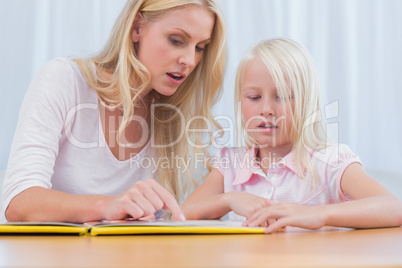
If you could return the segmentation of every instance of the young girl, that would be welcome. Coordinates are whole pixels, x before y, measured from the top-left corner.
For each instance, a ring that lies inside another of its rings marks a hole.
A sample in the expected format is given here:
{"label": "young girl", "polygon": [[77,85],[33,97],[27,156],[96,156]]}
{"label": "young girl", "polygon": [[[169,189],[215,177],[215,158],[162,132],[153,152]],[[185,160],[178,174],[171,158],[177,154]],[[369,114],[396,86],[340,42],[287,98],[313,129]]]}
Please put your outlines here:
{"label": "young girl", "polygon": [[213,161],[214,168],[204,183],[191,194],[182,206],[186,219],[218,219],[229,212],[229,219],[246,218],[244,226],[267,226],[266,232],[270,232],[286,226],[293,226],[316,229],[326,225],[356,228],[365,228],[395,226],[402,225],[402,203],[379,183],[365,173],[360,160],[345,144],[327,144],[327,137],[320,119],[319,89],[317,73],[312,58],[306,49],[292,40],[284,39],[274,39],[261,42],[245,55],[239,66],[236,81],[236,103],[241,102],[242,127],[245,133],[246,148],[224,148],[218,151]]}
{"label": "young girl", "polygon": [[[122,219],[127,217],[152,219],[161,215],[161,209],[169,209],[178,219],[184,219],[178,202],[192,186],[192,180],[177,169],[175,165],[151,167],[147,164],[176,155],[186,159],[198,149],[189,147],[186,139],[177,139],[185,130],[186,122],[194,116],[204,116],[215,123],[209,111],[220,94],[225,62],[225,31],[222,14],[215,0],[176,0],[166,1],[144,0],[128,0],[116,22],[107,44],[97,55],[91,58],[62,58],[53,60],[44,66],[32,82],[22,105],[19,121],[11,150],[3,187],[0,220],[17,221],[57,221],[80,222],[107,219]],[[192,124],[192,128],[205,129],[206,122],[199,120]],[[199,144],[203,138],[199,132],[192,143]]]}

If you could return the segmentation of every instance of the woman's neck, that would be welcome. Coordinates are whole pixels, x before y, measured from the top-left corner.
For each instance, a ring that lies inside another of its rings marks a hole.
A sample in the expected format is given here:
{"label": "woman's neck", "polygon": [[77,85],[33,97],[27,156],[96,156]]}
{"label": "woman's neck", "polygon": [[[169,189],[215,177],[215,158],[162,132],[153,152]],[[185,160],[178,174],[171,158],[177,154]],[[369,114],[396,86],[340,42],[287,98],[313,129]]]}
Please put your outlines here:
{"label": "woman's neck", "polygon": [[[119,132],[119,128],[123,120],[123,111],[119,108],[111,109],[104,105],[100,104],[100,116],[105,139],[113,155],[119,160],[126,160],[132,157],[143,149],[150,139],[150,125],[151,121],[149,105],[145,103],[139,102],[139,103],[134,110],[134,117],[129,118],[129,122],[121,133]],[[120,144],[116,142],[118,135]]]}
{"label": "woman's neck", "polygon": [[[119,129],[124,119],[124,113],[122,105],[117,106],[112,103],[108,103],[100,99],[99,100],[99,107],[100,117],[105,138],[106,141],[113,155],[119,160],[127,160],[142,150],[150,139],[151,123],[151,112],[152,94],[144,93],[138,96],[134,101],[134,113],[128,120],[128,122],[120,133]],[[117,143],[117,136],[119,136],[119,143]]]}

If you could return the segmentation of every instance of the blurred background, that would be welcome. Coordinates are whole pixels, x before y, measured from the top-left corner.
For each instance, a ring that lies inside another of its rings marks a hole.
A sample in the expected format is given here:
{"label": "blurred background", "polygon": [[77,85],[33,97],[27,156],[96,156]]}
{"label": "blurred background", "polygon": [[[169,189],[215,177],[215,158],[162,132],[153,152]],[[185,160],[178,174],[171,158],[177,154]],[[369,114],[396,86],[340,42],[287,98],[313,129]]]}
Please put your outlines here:
{"label": "blurred background", "polygon": [[[227,27],[229,56],[222,98],[214,108],[214,116],[234,119],[233,91],[237,64],[244,52],[259,40],[280,37],[292,38],[306,47],[315,59],[320,75],[322,90],[322,105],[326,125],[333,141],[347,144],[362,160],[366,169],[395,193],[402,194],[402,74],[402,1],[398,0],[219,0],[226,20]],[[31,80],[42,66],[52,58],[70,56],[89,56],[101,48],[105,42],[116,18],[126,0],[0,0],[0,172],[6,169],[10,147],[17,122],[20,105]],[[226,133],[219,143],[234,145],[233,133]],[[225,127],[229,126],[226,118],[219,121]]]}

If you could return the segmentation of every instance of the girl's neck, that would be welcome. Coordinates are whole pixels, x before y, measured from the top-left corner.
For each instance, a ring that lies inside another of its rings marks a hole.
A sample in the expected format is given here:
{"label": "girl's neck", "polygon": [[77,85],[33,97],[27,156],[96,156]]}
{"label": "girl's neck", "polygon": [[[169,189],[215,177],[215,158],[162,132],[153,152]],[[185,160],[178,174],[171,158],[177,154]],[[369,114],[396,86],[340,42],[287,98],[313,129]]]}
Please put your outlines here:
{"label": "girl's neck", "polygon": [[278,147],[269,147],[259,148],[258,150],[257,157],[259,158],[260,164],[261,169],[263,170],[266,175],[271,164],[277,163],[281,161],[287,154],[289,154],[292,149],[292,145],[290,142],[289,144]]}

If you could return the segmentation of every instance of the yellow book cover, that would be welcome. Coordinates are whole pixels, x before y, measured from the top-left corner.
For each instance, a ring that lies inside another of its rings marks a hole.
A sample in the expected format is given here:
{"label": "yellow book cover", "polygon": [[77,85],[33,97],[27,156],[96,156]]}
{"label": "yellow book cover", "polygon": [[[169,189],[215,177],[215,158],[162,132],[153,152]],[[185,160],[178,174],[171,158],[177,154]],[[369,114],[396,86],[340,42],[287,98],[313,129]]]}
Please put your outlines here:
{"label": "yellow book cover", "polygon": [[264,228],[260,227],[253,228],[242,226],[242,221],[214,220],[198,220],[176,221],[171,221],[163,220],[146,222],[148,221],[124,220],[119,221],[103,221],[88,224],[92,225],[91,231],[91,235],[95,236],[98,235],[123,234],[239,234],[264,233]]}
{"label": "yellow book cover", "polygon": [[119,220],[115,221],[105,221],[89,222],[82,224],[55,222],[13,222],[0,224],[0,234],[73,234],[94,236],[101,235],[116,235],[155,234],[242,234],[247,234],[264,233],[264,228],[260,227],[253,228],[249,227],[243,227],[240,221],[210,220],[184,221],[172,221],[164,220],[150,221],[128,220]]}
{"label": "yellow book cover", "polygon": [[91,227],[83,224],[79,224],[63,222],[8,222],[0,224],[0,234],[72,234],[85,235],[90,232]]}

